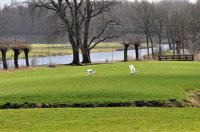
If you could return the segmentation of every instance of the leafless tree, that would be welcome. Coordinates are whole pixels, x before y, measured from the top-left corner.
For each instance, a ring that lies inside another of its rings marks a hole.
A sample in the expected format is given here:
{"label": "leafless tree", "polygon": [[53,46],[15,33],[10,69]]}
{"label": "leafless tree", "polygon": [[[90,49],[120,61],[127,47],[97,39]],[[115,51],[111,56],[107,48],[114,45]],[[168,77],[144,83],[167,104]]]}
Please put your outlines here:
{"label": "leafless tree", "polygon": [[146,1],[142,1],[140,4],[140,2],[136,2],[133,6],[135,13],[132,17],[135,21],[136,20],[139,26],[139,27],[145,35],[146,37],[147,47],[148,59],[150,58],[149,43],[150,27],[152,27],[152,23],[153,24],[151,20],[152,20],[153,10],[153,6],[151,4]]}
{"label": "leafless tree", "polygon": [[23,48],[23,41],[22,43],[21,39],[16,39],[16,38],[12,40],[11,41],[11,47],[14,53],[14,62],[15,68],[19,69],[17,68],[19,68],[18,61],[19,56]]}
{"label": "leafless tree", "polygon": [[188,12],[187,18],[188,22],[186,26],[187,30],[186,32],[189,40],[191,44],[189,47],[191,48],[189,49],[193,48],[193,54],[195,54],[199,51],[200,47],[200,45],[197,44],[199,44],[200,34],[200,4],[196,3],[198,4],[191,5]]}
{"label": "leafless tree", "polygon": [[[9,46],[8,41],[3,39],[4,40],[0,40],[0,50],[2,55],[3,67],[6,71],[8,67],[7,64],[6,57],[6,53],[8,50]],[[4,17],[5,17],[4,13],[0,10],[0,35],[1,35],[6,31],[7,27],[6,21],[5,21]]]}
{"label": "leafless tree", "polygon": [[[189,20],[188,16],[189,11],[189,7],[191,4],[186,1],[166,1],[168,0],[161,2],[155,6],[159,7],[158,8],[161,8],[159,12],[161,13],[159,17],[157,18],[164,21],[161,22],[163,23],[162,34],[161,32],[159,33],[158,31],[157,34],[158,38],[165,36],[168,41],[170,49],[173,49],[173,54],[178,53],[176,54],[181,54],[181,49],[183,50],[183,54],[185,54],[185,48],[188,44],[188,34],[189,28],[188,30],[189,25],[188,20]],[[158,12],[157,8],[156,10],[154,10]],[[161,25],[159,24],[158,24],[156,25]],[[159,49],[161,50],[160,47]],[[160,34],[161,33],[161,35],[158,34]],[[159,43],[160,45],[160,42]]]}
{"label": "leafless tree", "polygon": [[[82,52],[83,56],[83,63],[91,63],[90,54],[90,50],[92,50],[96,45],[105,40],[117,37],[119,36],[114,33],[109,31],[110,30],[116,25],[118,25],[118,19],[113,16],[112,12],[113,8],[117,5],[117,2],[115,1],[110,1],[100,0],[102,1],[94,0],[86,0],[84,8],[81,13],[82,13],[83,27],[83,36],[81,48],[80,48]],[[95,29],[94,27],[93,30],[92,32],[91,27],[92,25],[98,27]],[[106,32],[106,36],[105,34]]]}
{"label": "leafless tree", "polygon": [[[108,0],[110,1],[104,0],[28,0],[24,1],[24,3],[29,5],[29,6],[34,8],[38,8],[42,11],[47,10],[53,12],[55,16],[57,16],[60,20],[61,24],[56,26],[60,28],[59,29],[55,31],[57,32],[65,30],[68,35],[69,41],[72,47],[73,53],[73,59],[72,64],[76,65],[80,65],[79,52],[80,48],[83,56],[83,62],[85,63],[89,63],[91,62],[90,57],[90,50],[96,46],[99,43],[107,39],[115,37],[117,37],[113,35],[104,37],[102,37],[108,27],[112,26],[116,23],[115,19],[111,17],[107,17],[112,8],[116,5],[117,2],[113,0]],[[91,36],[90,29],[90,25],[93,19],[98,17],[101,18],[102,22],[101,28],[98,33],[93,36]]]}
{"label": "leafless tree", "polygon": [[129,46],[132,46],[130,45],[134,46],[135,50],[136,60],[139,60],[139,47],[141,44],[141,39],[138,37],[134,35],[126,35],[125,37],[124,35],[121,39],[122,43],[124,46],[124,60],[125,62],[128,61],[128,54],[127,53]]}
{"label": "leafless tree", "polygon": [[9,44],[8,40],[0,40],[0,49],[2,57],[3,67],[6,71],[8,68],[7,62],[6,59],[6,54],[9,48]]}
{"label": "leafless tree", "polygon": [[30,66],[29,61],[29,53],[31,50],[31,43],[27,41],[23,40],[21,40],[21,44],[22,43],[20,47],[21,47],[22,51],[24,52],[26,63],[26,67],[29,67]]}
{"label": "leafless tree", "polygon": [[166,19],[167,14],[164,3],[160,3],[155,6],[154,7],[152,20],[150,21],[153,21],[153,26],[151,27],[156,36],[157,36],[158,40],[159,48],[159,53],[157,54],[161,55],[161,51],[162,35],[164,30]]}

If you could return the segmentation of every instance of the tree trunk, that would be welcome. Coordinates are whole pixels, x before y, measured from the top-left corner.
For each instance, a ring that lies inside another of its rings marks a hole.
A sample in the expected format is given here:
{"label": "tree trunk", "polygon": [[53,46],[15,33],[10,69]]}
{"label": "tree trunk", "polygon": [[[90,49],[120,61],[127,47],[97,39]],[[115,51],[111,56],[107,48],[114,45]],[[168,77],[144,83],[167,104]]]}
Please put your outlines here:
{"label": "tree trunk", "polygon": [[30,67],[29,62],[29,49],[24,49],[25,58],[26,62],[26,67]]}
{"label": "tree trunk", "polygon": [[15,68],[19,69],[17,68],[19,68],[18,63],[18,57],[20,53],[19,50],[14,50],[14,62]]}
{"label": "tree trunk", "polygon": [[139,45],[135,44],[135,48],[136,60],[139,61]]}
{"label": "tree trunk", "polygon": [[85,28],[84,35],[83,46],[81,48],[82,55],[83,59],[82,63],[91,63],[90,52],[89,46],[88,45],[89,31],[90,27],[89,29],[91,19],[90,16],[90,6],[91,6],[89,1],[87,1],[87,18],[85,23],[85,27],[84,30]]}
{"label": "tree trunk", "polygon": [[185,45],[186,44],[182,43],[183,55],[185,55]]}
{"label": "tree trunk", "polygon": [[80,65],[79,52],[79,47],[77,43],[76,45],[76,41],[75,43],[73,35],[74,34],[70,33],[68,35],[72,48],[73,52],[73,60],[71,64],[74,65],[80,66],[81,64]]}
{"label": "tree trunk", "polygon": [[147,47],[148,59],[150,58],[149,49],[149,41],[148,34],[146,34],[146,37]]}
{"label": "tree trunk", "polygon": [[86,48],[81,48],[82,56],[83,58],[82,63],[91,63],[90,52],[90,50]]}
{"label": "tree trunk", "polygon": [[173,41],[173,55],[175,55],[175,43]]}
{"label": "tree trunk", "polygon": [[8,68],[6,58],[6,52],[8,51],[2,51],[4,50],[1,51],[2,57],[3,67],[6,71]]}
{"label": "tree trunk", "polygon": [[161,44],[159,42],[159,53],[158,53],[160,57],[161,53]]}
{"label": "tree trunk", "polygon": [[194,47],[193,51],[194,49],[193,54],[194,56],[196,51],[196,46],[194,42],[192,42],[194,46]]}
{"label": "tree trunk", "polygon": [[180,43],[177,43],[177,55],[180,55]]}
{"label": "tree trunk", "polygon": [[73,58],[72,65],[77,65],[78,66],[82,64],[80,64],[79,53],[79,48],[76,46],[72,45],[73,53]]}
{"label": "tree trunk", "polygon": [[167,36],[167,38],[170,50],[172,50],[172,45],[170,39],[169,34],[166,28]]}
{"label": "tree trunk", "polygon": [[162,48],[161,47],[161,35],[159,35],[159,55],[161,55]]}
{"label": "tree trunk", "polygon": [[128,54],[127,53],[129,45],[125,44],[124,47],[124,61],[127,62],[128,60]]}
{"label": "tree trunk", "polygon": [[153,59],[155,59],[154,51],[154,47],[153,42],[151,35],[149,35],[150,40],[151,44],[152,54]]}

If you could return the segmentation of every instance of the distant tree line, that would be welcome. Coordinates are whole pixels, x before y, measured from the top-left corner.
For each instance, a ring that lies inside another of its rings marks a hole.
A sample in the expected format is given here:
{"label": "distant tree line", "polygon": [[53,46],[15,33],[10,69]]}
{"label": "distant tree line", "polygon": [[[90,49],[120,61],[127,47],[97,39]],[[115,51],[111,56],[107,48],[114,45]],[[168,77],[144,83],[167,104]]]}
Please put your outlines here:
{"label": "distant tree line", "polygon": [[[194,4],[184,0],[183,1],[177,0],[164,0],[160,2],[152,3],[146,1],[138,2],[107,0],[24,0],[22,5],[15,4],[15,6],[6,6],[0,10],[0,19],[1,33],[0,37],[9,36],[37,35],[46,38],[47,42],[51,42],[54,41],[55,43],[59,40],[70,43],[73,51],[73,60],[71,64],[80,65],[79,53],[82,53],[83,63],[91,63],[90,52],[98,43],[105,41],[123,41],[119,38],[124,36],[129,35],[136,36],[140,35],[145,40],[148,53],[148,58],[154,58],[158,55],[162,55],[162,44],[167,43],[172,51],[172,54],[184,54],[188,52],[191,54],[197,54],[200,49],[199,41],[200,33],[200,2],[199,0]],[[158,45],[158,53],[156,53],[155,49]]]}
{"label": "distant tree line", "polygon": [[[186,51],[194,55],[198,53],[200,49],[200,43],[199,45],[200,35],[200,2],[199,0],[195,3],[191,3],[187,1],[173,0],[174,1],[168,0],[164,0],[156,3],[150,3],[146,1],[138,2],[137,1],[133,3],[129,2],[123,2],[124,9],[128,9],[126,13],[129,18],[128,23],[132,23],[133,33],[144,34],[147,45],[148,53],[148,58],[150,58],[150,53],[154,59],[156,55],[162,55],[162,46],[161,44],[165,43],[169,44],[170,49],[174,52],[171,54],[175,54],[179,55],[182,54],[186,54]],[[158,52],[159,53],[155,54],[154,47],[158,45]],[[151,49],[151,54],[149,49]]]}
{"label": "distant tree line", "polygon": [[29,40],[34,43],[41,43],[41,40],[44,44],[46,39],[45,40],[46,35],[44,25],[45,25],[44,21],[46,21],[41,17],[37,16],[37,17],[33,14],[31,12],[29,8],[28,7],[20,6],[15,6],[17,7],[11,6],[4,6],[4,7],[0,9],[0,28],[1,26],[0,33],[0,38],[14,38],[12,37],[19,38],[25,38],[28,40]]}

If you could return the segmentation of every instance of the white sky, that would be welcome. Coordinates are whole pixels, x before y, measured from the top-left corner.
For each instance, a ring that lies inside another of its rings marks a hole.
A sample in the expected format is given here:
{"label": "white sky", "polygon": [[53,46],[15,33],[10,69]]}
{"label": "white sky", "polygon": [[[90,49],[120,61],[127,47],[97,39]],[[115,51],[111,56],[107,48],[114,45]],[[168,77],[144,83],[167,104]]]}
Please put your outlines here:
{"label": "white sky", "polygon": [[11,0],[0,0],[0,5],[2,6],[6,4],[9,5],[11,2]]}
{"label": "white sky", "polygon": [[[11,4],[11,1],[13,0],[0,0],[0,6],[4,6],[6,3],[7,5]],[[147,0],[150,1],[161,1],[159,0]],[[195,2],[197,0],[190,0],[191,2]],[[174,0],[172,0],[172,1],[173,1]]]}

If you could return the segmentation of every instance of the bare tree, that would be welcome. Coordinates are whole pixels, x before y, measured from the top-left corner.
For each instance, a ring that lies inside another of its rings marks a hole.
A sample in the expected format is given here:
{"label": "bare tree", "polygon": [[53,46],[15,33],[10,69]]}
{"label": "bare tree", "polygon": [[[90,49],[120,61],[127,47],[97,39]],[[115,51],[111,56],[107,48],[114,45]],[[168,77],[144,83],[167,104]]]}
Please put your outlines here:
{"label": "bare tree", "polygon": [[[188,31],[187,32],[188,24],[188,5],[190,5],[188,2],[184,1],[165,1],[161,3],[163,5],[162,10],[164,11],[165,17],[164,16],[165,22],[164,20],[165,28],[164,26],[166,35],[169,45],[170,49],[173,49],[173,54],[177,53],[179,56],[181,53],[181,48],[183,51],[183,55],[185,52],[185,46],[187,43],[188,39],[187,35]],[[172,42],[172,46],[171,44]]]}
{"label": "bare tree", "polygon": [[21,48],[24,53],[26,62],[26,67],[29,67],[30,66],[29,61],[29,53],[31,49],[31,43],[27,41],[23,40],[21,40],[22,42]]}
{"label": "bare tree", "polygon": [[172,42],[170,38],[170,29],[171,25],[170,18],[170,13],[169,11],[171,8],[170,9],[171,5],[170,7],[169,2],[164,2],[164,3],[166,7],[167,8],[164,8],[166,12],[167,13],[165,17],[166,17],[165,26],[165,31],[166,35],[170,50],[172,50],[173,49],[172,44]]}
{"label": "bare tree", "polygon": [[[91,63],[90,54],[90,50],[92,50],[95,46],[101,42],[111,38],[118,37],[118,35],[116,35],[110,32],[109,34],[105,35],[104,34],[110,30],[113,26],[118,24],[118,19],[115,18],[112,14],[112,9],[116,6],[117,2],[115,1],[106,1],[102,0],[100,1],[90,0],[86,0],[86,5],[83,10],[82,13],[82,18],[84,23],[83,28],[83,46],[82,44],[81,49],[83,56],[83,63]],[[98,29],[94,29],[93,31],[93,34],[89,32],[91,32],[90,25],[93,24],[94,26],[94,21],[96,26],[98,22]],[[90,40],[88,39],[91,38]]]}
{"label": "bare tree", "polygon": [[[9,44],[7,40],[3,39],[1,40],[0,41],[0,50],[2,55],[3,67],[6,71],[8,68],[6,58],[6,54],[9,48]],[[5,20],[5,15],[2,11],[1,9],[0,12],[0,35],[2,35],[7,29],[7,24]]]}
{"label": "bare tree", "polygon": [[200,34],[200,3],[198,3],[194,5],[191,5],[189,9],[191,10],[188,11],[188,15],[187,20],[188,20],[187,29],[188,27],[187,31],[187,35],[190,42],[190,46],[189,44],[190,49],[193,48],[192,53],[195,54],[199,51],[200,47],[200,45],[197,44],[199,44]]}
{"label": "bare tree", "polygon": [[3,67],[6,71],[8,68],[7,62],[6,59],[6,54],[9,48],[9,44],[8,40],[0,40],[0,49],[2,57]]}
{"label": "bare tree", "polygon": [[17,68],[19,68],[18,61],[19,55],[21,52],[23,48],[23,42],[19,39],[14,39],[10,42],[12,43],[11,46],[12,49],[14,53],[14,62],[15,68],[19,69]]}
{"label": "bare tree", "polygon": [[136,13],[136,14],[133,15],[132,18],[137,21],[139,28],[142,30],[146,37],[147,46],[148,60],[150,57],[149,45],[149,41],[150,27],[152,26],[152,22],[151,20],[153,12],[153,6],[149,3],[145,1],[140,2],[142,3],[137,2],[133,5],[134,9]]}
{"label": "bare tree", "polygon": [[[92,37],[90,35],[90,26],[92,19],[98,17],[105,18],[106,12],[110,12],[110,11],[117,2],[113,0],[108,0],[110,1],[104,0],[27,0],[23,2],[23,3],[27,4],[32,7],[34,8],[38,8],[42,11],[47,10],[53,12],[55,16],[57,16],[60,20],[61,25],[56,26],[60,28],[55,31],[56,32],[62,31],[64,30],[68,35],[69,41],[72,47],[73,53],[73,59],[72,64],[76,65],[80,65],[79,53],[79,49],[81,49],[83,57],[83,62],[86,63],[91,63],[89,51],[93,48],[99,43],[107,39],[115,37],[117,37],[112,35],[110,36],[104,37],[100,39],[100,38],[105,32],[107,28],[115,22],[112,18],[112,20],[108,20],[104,19],[103,23],[102,28],[98,34]],[[91,40],[88,39],[91,38]]]}
{"label": "bare tree", "polygon": [[135,50],[136,60],[139,60],[139,47],[141,44],[141,39],[138,37],[134,35],[125,35],[127,36],[123,36],[121,39],[122,43],[124,46],[124,60],[125,62],[128,61],[128,54],[127,54],[129,46],[134,46]]}
{"label": "bare tree", "polygon": [[161,55],[161,50],[162,36],[165,25],[167,13],[165,9],[165,5],[162,3],[160,3],[156,5],[154,10],[153,13],[153,18],[154,19],[150,20],[154,22],[152,28],[154,29],[152,29],[156,36],[157,36],[158,40],[159,48],[159,53],[157,54]]}

